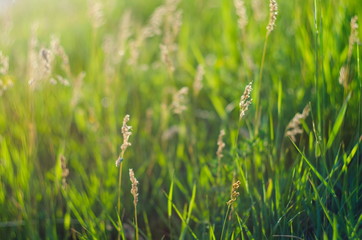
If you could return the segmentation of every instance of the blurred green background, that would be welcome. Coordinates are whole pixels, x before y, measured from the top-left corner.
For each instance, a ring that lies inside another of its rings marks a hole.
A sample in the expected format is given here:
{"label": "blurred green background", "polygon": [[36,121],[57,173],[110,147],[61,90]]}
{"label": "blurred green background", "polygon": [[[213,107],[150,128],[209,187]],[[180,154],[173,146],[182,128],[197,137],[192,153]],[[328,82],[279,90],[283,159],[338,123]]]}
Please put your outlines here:
{"label": "blurred green background", "polygon": [[[238,10],[232,0],[132,1],[68,1],[24,0],[0,6],[0,50],[3,56],[8,56],[9,70],[0,74],[0,235],[7,239],[116,239],[119,231],[117,201],[121,199],[122,237],[133,240],[135,227],[132,197],[128,169],[132,167],[139,182],[138,223],[140,239],[280,239],[286,238],[315,239],[358,239],[362,238],[361,165],[361,87],[360,40],[351,41],[351,20],[355,15],[361,19],[362,1],[348,0],[341,1],[333,0],[278,1],[278,12],[275,29],[268,35],[266,29],[269,19],[269,0],[244,0],[246,25],[240,28]],[[130,113],[131,143],[124,156],[121,195],[118,194],[119,169],[115,165],[123,139],[121,131],[123,117]],[[299,122],[302,130],[293,141],[285,136],[288,123],[309,104],[311,108],[309,116]],[[239,121],[239,102],[245,86],[253,81],[252,102],[245,116]],[[237,180],[241,180],[240,195],[230,209],[225,203],[230,199],[231,184]],[[177,91],[185,87],[189,89],[181,104],[186,110],[179,114],[174,114]],[[225,129],[223,159],[216,157],[218,135],[221,129]],[[202,79],[200,90],[194,85],[198,75]],[[64,173],[64,168],[69,168],[69,176]],[[168,52],[161,52],[166,45]]]}

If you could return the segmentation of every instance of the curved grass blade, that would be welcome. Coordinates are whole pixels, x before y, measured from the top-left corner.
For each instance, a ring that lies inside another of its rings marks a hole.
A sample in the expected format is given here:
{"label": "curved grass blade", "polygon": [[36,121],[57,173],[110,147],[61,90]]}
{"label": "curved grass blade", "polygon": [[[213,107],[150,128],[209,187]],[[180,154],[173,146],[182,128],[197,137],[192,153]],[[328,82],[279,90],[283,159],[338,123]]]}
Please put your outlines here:
{"label": "curved grass blade", "polygon": [[343,104],[338,115],[336,120],[334,124],[328,140],[327,145],[327,149],[329,149],[332,145],[342,125],[346,111],[347,107],[347,104],[351,96],[351,94],[349,94]]}
{"label": "curved grass blade", "polygon": [[336,197],[336,195],[334,191],[316,169],[310,162],[306,157],[296,145],[293,141],[291,141],[294,146],[301,155],[303,160],[304,160],[312,171],[317,177],[325,186],[330,193],[335,197]]}

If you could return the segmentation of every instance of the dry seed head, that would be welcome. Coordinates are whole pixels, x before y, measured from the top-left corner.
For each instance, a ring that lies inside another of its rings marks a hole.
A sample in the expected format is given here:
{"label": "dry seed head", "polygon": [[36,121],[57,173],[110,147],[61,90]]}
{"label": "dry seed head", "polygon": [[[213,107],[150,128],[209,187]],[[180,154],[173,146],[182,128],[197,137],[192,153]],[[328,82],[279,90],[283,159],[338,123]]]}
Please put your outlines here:
{"label": "dry seed head", "polygon": [[70,86],[69,80],[59,75],[57,75],[55,79],[56,79],[57,82],[64,86]]}
{"label": "dry seed head", "polygon": [[132,133],[131,131],[132,127],[127,125],[127,123],[130,119],[130,117],[128,114],[124,117],[123,122],[122,129],[123,140],[123,144],[121,145],[122,155],[122,157],[124,153],[129,146],[131,146],[131,143],[129,141],[129,137],[130,137]]}
{"label": "dry seed head", "polygon": [[142,31],[142,35],[146,38],[147,38],[159,35],[161,34],[161,27],[163,20],[164,17],[167,11],[167,9],[163,5],[159,7],[155,9],[155,10],[152,14],[150,19],[147,25]]}
{"label": "dry seed head", "polygon": [[277,20],[278,9],[278,5],[276,1],[277,0],[270,0],[269,7],[270,14],[269,18],[269,22],[267,26],[267,34],[270,34],[273,30],[275,26],[276,18]]}
{"label": "dry seed head", "polygon": [[251,5],[253,12],[254,19],[258,22],[263,21],[266,17],[266,10],[265,12],[263,1],[265,0],[253,0],[252,2],[251,0]]}
{"label": "dry seed head", "polygon": [[347,88],[348,84],[349,69],[348,66],[344,65],[346,66],[342,66],[339,73],[339,83],[345,88]]}
{"label": "dry seed head", "polygon": [[71,109],[75,109],[74,108],[78,103],[81,96],[81,91],[83,83],[84,77],[85,79],[86,73],[84,72],[82,72],[79,74],[78,75],[73,83],[73,89],[71,101],[70,103]]}
{"label": "dry seed head", "polygon": [[222,152],[225,146],[225,143],[223,142],[223,138],[225,135],[225,131],[222,129],[219,134],[217,143],[218,147],[216,154],[218,159],[221,159],[223,156]]}
{"label": "dry seed head", "polygon": [[92,25],[94,29],[101,27],[104,23],[103,6],[101,2],[97,1],[91,1],[89,7],[89,13],[91,20]]}
{"label": "dry seed head", "polygon": [[68,184],[67,183],[67,178],[69,174],[69,169],[67,168],[66,159],[63,155],[60,158],[61,163],[62,177],[62,186],[64,190],[66,188]]}
{"label": "dry seed head", "polygon": [[9,57],[5,55],[0,51],[0,74],[5,75],[8,73],[9,65]]}
{"label": "dry seed head", "polygon": [[231,205],[236,201],[238,196],[241,195],[237,191],[240,186],[241,182],[239,180],[235,182],[234,182],[232,186],[232,190],[231,192],[230,199],[227,203],[227,205]]}
{"label": "dry seed head", "polygon": [[130,137],[132,133],[131,130],[132,129],[131,126],[128,126],[127,123],[129,121],[130,117],[128,114],[124,117],[123,122],[122,129],[121,129],[123,137],[123,142],[120,148],[121,148],[121,152],[118,158],[115,163],[117,168],[123,160],[123,157],[126,150],[131,144],[129,141],[129,137]]}
{"label": "dry seed head", "polygon": [[238,25],[240,29],[241,30],[245,29],[246,26],[248,22],[246,11],[245,4],[243,0],[234,0],[234,4],[236,11],[236,13],[238,17]]}
{"label": "dry seed head", "polygon": [[104,63],[103,61],[104,66],[104,70],[106,77],[106,89],[108,89],[110,84],[109,83],[110,81],[116,73],[115,68],[116,70],[116,64],[118,64],[121,58],[121,54],[115,54],[118,50],[118,45],[115,40],[113,36],[109,35],[106,35],[103,41],[102,46],[104,53]]}
{"label": "dry seed head", "polygon": [[239,105],[240,109],[240,113],[239,120],[241,120],[245,115],[245,114],[249,107],[252,101],[252,98],[251,100],[250,96],[252,89],[252,82],[250,82],[245,88],[244,92],[241,97],[240,100]]}
{"label": "dry seed head", "polygon": [[174,136],[180,132],[180,127],[178,125],[174,125],[170,127],[164,131],[161,138],[164,142],[168,141],[174,137]]}
{"label": "dry seed head", "polygon": [[[131,29],[132,24],[131,11],[127,10],[123,15],[119,23],[118,29],[118,33],[114,36],[110,34],[105,37],[103,41],[104,59],[104,67],[108,82],[116,73],[115,69],[117,64],[121,62],[127,50],[127,43],[129,39],[132,34]],[[136,65],[138,59],[139,51],[139,46],[136,46],[136,40],[134,40],[132,44],[129,48],[130,52],[130,57],[127,63],[131,65]]]}
{"label": "dry seed head", "polygon": [[119,25],[119,29],[117,39],[118,44],[117,45],[119,46],[117,52],[119,57],[123,57],[126,51],[126,45],[127,41],[131,35],[132,19],[131,11],[126,11],[123,15]]}
{"label": "dry seed head", "polygon": [[353,45],[359,43],[358,32],[358,16],[354,16],[351,20],[350,25],[351,28],[351,32],[349,38],[348,58],[349,59],[350,59],[352,55]]}
{"label": "dry seed head", "polygon": [[42,78],[42,79],[50,77],[52,73],[52,66],[53,58],[53,54],[50,49],[42,48],[39,53],[40,71],[40,78]]}
{"label": "dry seed head", "polygon": [[129,46],[130,52],[130,56],[127,63],[132,66],[136,66],[137,65],[140,53],[140,48],[144,40],[142,36],[139,36],[137,39],[130,41]]}
{"label": "dry seed head", "polygon": [[170,9],[176,9],[177,6],[180,2],[180,0],[166,0],[165,2],[165,6]]}
{"label": "dry seed head", "polygon": [[55,55],[60,57],[62,61],[62,65],[61,66],[68,76],[68,78],[71,74],[70,66],[69,62],[69,58],[60,42],[59,38],[55,36],[52,36],[51,39],[50,46],[51,52]]}
{"label": "dry seed head", "polygon": [[34,87],[37,80],[39,80],[39,70],[40,66],[38,59],[38,55],[36,49],[38,45],[37,33],[38,25],[34,23],[31,28],[31,37],[29,41],[28,58],[28,74],[29,78],[28,83]]}
{"label": "dry seed head", "polygon": [[289,137],[291,138],[294,143],[296,140],[295,136],[299,134],[302,134],[303,132],[302,128],[300,127],[301,121],[307,118],[310,112],[310,104],[307,104],[303,110],[303,112],[301,113],[297,113],[289,123],[286,128],[286,131],[285,136]]}
{"label": "dry seed head", "polygon": [[171,107],[174,113],[176,114],[180,114],[186,110],[187,109],[186,104],[187,101],[188,87],[182,87],[173,97],[173,101]]}
{"label": "dry seed head", "polygon": [[[178,18],[179,13],[176,12],[177,6],[178,5],[180,1],[178,0],[167,0],[164,4],[155,9],[155,10],[152,14],[148,23],[143,29],[142,31],[142,35],[146,38],[152,37],[154,36],[161,35],[162,31],[161,28],[163,23],[165,23],[165,22],[170,25],[167,26],[174,26],[175,29],[177,29],[179,21],[179,16]],[[165,19],[166,17],[170,17],[171,15],[171,18],[167,19],[167,21]],[[170,30],[166,30],[166,32],[168,31]]]}
{"label": "dry seed head", "polygon": [[193,86],[194,91],[194,95],[197,96],[202,88],[203,86],[202,82],[205,71],[203,65],[198,65],[197,70],[194,81]]}
{"label": "dry seed head", "polygon": [[167,45],[170,52],[173,52],[177,50],[177,48],[176,39],[180,30],[182,23],[182,12],[183,11],[180,10],[176,11],[171,11],[167,13],[165,21],[165,28],[163,40],[163,44]]}
{"label": "dry seed head", "polygon": [[163,30],[164,28],[162,43],[160,46],[161,54],[161,59],[163,63],[167,66],[169,73],[172,73],[175,69],[172,59],[172,54],[177,50],[177,46],[176,39],[180,30],[182,22],[182,10],[177,10],[177,6],[180,0],[170,0],[165,3],[164,8],[165,6],[165,11],[163,19],[164,23]]}
{"label": "dry seed head", "polygon": [[132,184],[131,193],[133,195],[134,201],[134,206],[136,206],[138,202],[138,183],[139,183],[137,179],[135,178],[134,174],[133,169],[129,169],[130,180]]}
{"label": "dry seed head", "polygon": [[175,68],[173,63],[171,59],[170,52],[170,51],[167,45],[161,44],[160,45],[161,55],[161,59],[164,64],[165,64],[167,68],[170,73],[174,72]]}

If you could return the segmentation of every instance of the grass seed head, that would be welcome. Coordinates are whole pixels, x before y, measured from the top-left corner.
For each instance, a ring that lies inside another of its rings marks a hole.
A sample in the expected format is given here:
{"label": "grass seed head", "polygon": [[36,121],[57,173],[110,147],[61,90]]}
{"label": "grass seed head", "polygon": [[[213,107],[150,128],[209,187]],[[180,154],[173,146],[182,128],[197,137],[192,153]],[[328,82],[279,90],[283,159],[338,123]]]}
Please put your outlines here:
{"label": "grass seed head", "polygon": [[241,97],[240,100],[239,105],[240,109],[240,113],[239,120],[241,120],[245,115],[245,114],[249,107],[252,101],[252,98],[251,100],[250,96],[252,89],[252,82],[250,82],[245,88],[244,92]]}
{"label": "grass seed head", "polygon": [[290,137],[293,142],[297,141],[296,140],[296,135],[301,134],[303,133],[303,129],[300,127],[301,123],[301,121],[307,118],[310,112],[310,104],[307,104],[303,110],[303,112],[301,113],[296,113],[292,120],[289,123],[286,128],[286,131],[285,136]]}
{"label": "grass seed head", "polygon": [[277,0],[270,0],[269,7],[269,22],[267,26],[267,34],[269,34],[273,31],[276,24],[275,23],[277,18],[278,12],[278,5],[276,1]]}
{"label": "grass seed head", "polygon": [[8,73],[9,67],[9,57],[5,55],[0,51],[0,74],[5,75]]}
{"label": "grass seed head", "polygon": [[203,86],[202,82],[205,71],[203,65],[198,65],[197,70],[194,81],[193,85],[194,95],[197,96],[201,90]]}
{"label": "grass seed head", "polygon": [[124,153],[129,146],[131,146],[131,143],[129,141],[129,137],[131,136],[132,132],[131,133],[132,127],[127,125],[127,123],[130,119],[130,116],[128,114],[124,117],[123,121],[122,130],[123,140],[123,144],[121,145],[122,155],[122,157]]}
{"label": "grass seed head", "polygon": [[182,87],[179,91],[175,93],[173,97],[173,101],[171,107],[174,113],[176,114],[180,114],[186,110],[187,108],[186,104],[187,102],[188,87]]}
{"label": "grass seed head", "polygon": [[243,0],[234,0],[234,4],[236,11],[236,13],[238,17],[238,25],[240,29],[241,30],[245,29],[246,26],[248,22],[246,11],[245,4]]}
{"label": "grass seed head", "polygon": [[138,202],[138,194],[139,196],[138,189],[138,183],[139,183],[137,179],[135,178],[133,169],[129,169],[130,180],[132,184],[131,191],[132,196],[133,194],[134,202],[134,206],[136,206]]}
{"label": "grass seed head", "polygon": [[163,19],[167,11],[164,5],[159,6],[161,7],[156,8],[154,12],[153,12],[147,25],[143,28],[142,33],[142,34],[145,38],[149,38],[151,37],[160,35],[162,31],[161,32],[161,28],[163,21]]}
{"label": "grass seed head", "polygon": [[345,65],[341,67],[339,74],[339,83],[345,88],[347,88],[348,84],[349,70],[348,66]]}
{"label": "grass seed head", "polygon": [[166,66],[169,72],[172,73],[174,72],[175,68],[171,58],[169,46],[164,44],[160,44],[161,58],[162,61]]}
{"label": "grass seed head", "polygon": [[51,37],[50,46],[51,52],[55,55],[60,57],[62,64],[61,66],[62,68],[68,76],[68,77],[71,76],[71,70],[69,60],[69,58],[63,47],[60,43],[60,41],[58,37],[54,36]]}
{"label": "grass seed head", "polygon": [[348,58],[349,59],[351,58],[353,49],[353,45],[359,43],[358,32],[358,16],[354,16],[351,20],[350,24],[351,30],[351,32],[349,38]]}
{"label": "grass seed head", "polygon": [[47,78],[51,76],[52,72],[53,53],[52,52],[50,49],[42,48],[39,53],[39,60],[41,63],[41,68],[40,68],[42,75],[41,77],[43,78]]}
{"label": "grass seed head", "polygon": [[258,22],[259,22],[263,21],[266,17],[265,5],[263,4],[264,0],[255,0],[251,1],[251,6],[253,13],[253,18]]}
{"label": "grass seed head", "polygon": [[132,132],[131,133],[132,127],[127,125],[127,123],[130,119],[130,117],[128,114],[124,116],[123,122],[122,129],[121,129],[123,137],[123,142],[120,148],[121,148],[121,152],[118,158],[115,163],[117,168],[123,160],[123,157],[126,150],[131,144],[129,141],[129,137],[131,136]]}
{"label": "grass seed head", "polygon": [[95,29],[101,27],[104,23],[103,6],[101,2],[97,1],[91,1],[89,7],[89,15],[91,19],[91,23],[93,28]]}
{"label": "grass seed head", "polygon": [[225,130],[222,129],[219,134],[217,143],[218,147],[216,154],[218,159],[221,159],[223,156],[222,152],[225,146],[225,143],[223,142],[223,138],[225,135]]}
{"label": "grass seed head", "polygon": [[67,168],[66,159],[63,155],[60,158],[61,164],[61,168],[62,172],[61,177],[62,175],[62,185],[63,189],[66,189],[68,185],[67,182],[67,178],[69,174],[69,169]]}
{"label": "grass seed head", "polygon": [[230,199],[227,203],[228,206],[229,204],[229,206],[233,204],[237,199],[237,197],[241,194],[237,191],[240,186],[241,182],[239,180],[235,182],[234,182],[232,186],[232,190],[231,192]]}

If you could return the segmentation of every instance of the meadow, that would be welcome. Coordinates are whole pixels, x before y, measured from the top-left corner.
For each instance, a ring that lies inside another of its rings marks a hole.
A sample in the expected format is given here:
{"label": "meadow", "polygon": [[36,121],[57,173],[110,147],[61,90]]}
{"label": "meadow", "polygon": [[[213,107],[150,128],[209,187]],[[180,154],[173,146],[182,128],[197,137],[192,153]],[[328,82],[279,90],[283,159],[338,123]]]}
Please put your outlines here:
{"label": "meadow", "polygon": [[157,0],[150,1],[83,0],[19,0],[0,7],[0,63],[0,239],[257,239],[362,239],[362,127],[362,87],[360,46],[362,37],[358,22],[362,17],[362,0],[306,0],[302,1],[262,0]]}

